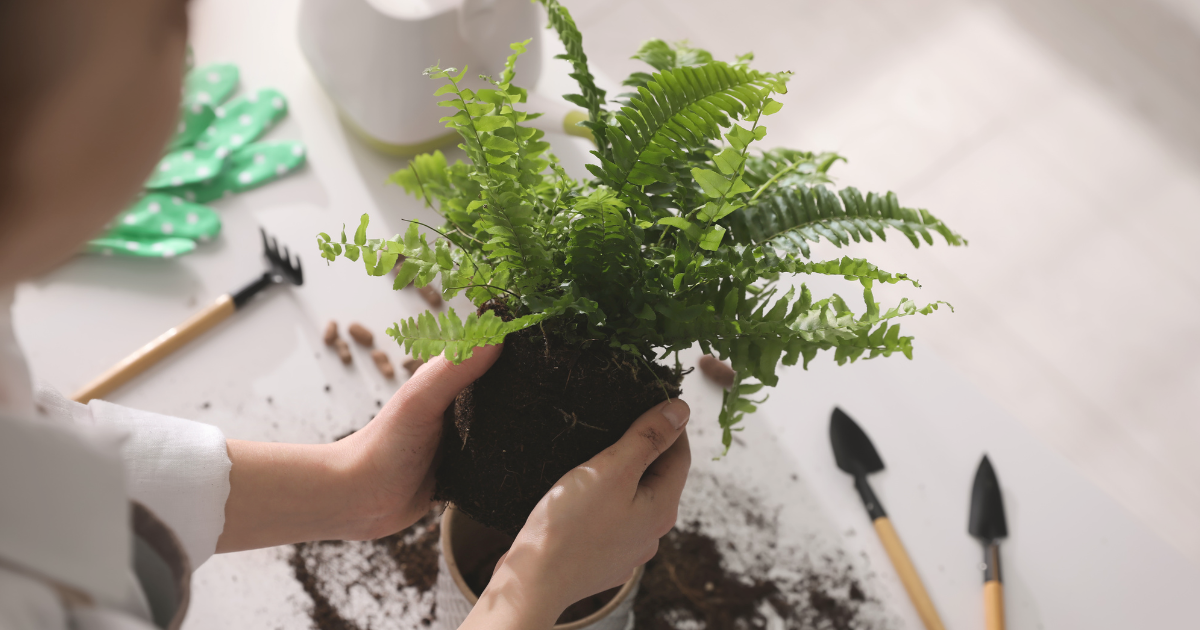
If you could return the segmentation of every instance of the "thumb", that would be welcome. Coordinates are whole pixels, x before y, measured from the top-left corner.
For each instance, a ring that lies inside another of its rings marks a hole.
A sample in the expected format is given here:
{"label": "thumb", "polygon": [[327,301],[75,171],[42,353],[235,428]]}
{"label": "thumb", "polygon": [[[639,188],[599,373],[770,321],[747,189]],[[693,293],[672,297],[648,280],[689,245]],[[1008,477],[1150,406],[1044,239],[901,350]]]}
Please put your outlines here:
{"label": "thumb", "polygon": [[618,442],[601,453],[599,463],[616,475],[636,485],[641,479],[647,468],[664,452],[672,446],[682,433],[690,417],[690,407],[680,399],[671,399],[653,407],[635,421]]}
{"label": "thumb", "polygon": [[484,374],[500,356],[503,346],[498,344],[474,348],[472,357],[457,365],[453,364],[443,356],[439,355],[420,367],[414,375],[403,385],[398,396],[392,398],[399,406],[420,417],[435,417],[440,419],[447,408],[464,388]]}

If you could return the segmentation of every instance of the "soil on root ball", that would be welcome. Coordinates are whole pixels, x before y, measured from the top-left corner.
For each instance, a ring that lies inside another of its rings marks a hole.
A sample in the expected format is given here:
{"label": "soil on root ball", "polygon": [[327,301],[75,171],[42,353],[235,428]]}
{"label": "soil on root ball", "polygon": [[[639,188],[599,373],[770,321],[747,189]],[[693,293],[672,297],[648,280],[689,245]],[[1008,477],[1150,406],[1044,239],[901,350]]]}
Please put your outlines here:
{"label": "soil on root ball", "polygon": [[[434,499],[449,501],[478,522],[515,536],[541,498],[561,476],[616,442],[640,415],[669,396],[679,397],[681,376],[665,366],[651,364],[654,371],[638,357],[600,342],[582,342],[546,323],[507,336],[502,354],[486,374],[463,390],[447,412]],[[484,306],[507,318],[504,306]]]}

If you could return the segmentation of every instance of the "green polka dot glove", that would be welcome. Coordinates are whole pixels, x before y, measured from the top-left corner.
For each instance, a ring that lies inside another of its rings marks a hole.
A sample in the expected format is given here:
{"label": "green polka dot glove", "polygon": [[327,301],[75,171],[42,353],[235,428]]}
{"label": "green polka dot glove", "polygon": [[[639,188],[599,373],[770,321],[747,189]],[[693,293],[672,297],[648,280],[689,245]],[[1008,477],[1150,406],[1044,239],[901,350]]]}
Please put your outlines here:
{"label": "green polka dot glove", "polygon": [[287,101],[277,90],[263,89],[229,100],[238,85],[238,67],[228,64],[215,64],[190,70],[185,79],[179,124],[165,154],[145,185],[146,194],[113,221],[107,233],[89,242],[85,251],[98,254],[168,258],[194,251],[197,242],[209,241],[219,233],[222,224],[217,213],[203,204],[247,190],[278,178],[304,164],[306,153],[303,143],[296,141],[255,141],[287,114]]}

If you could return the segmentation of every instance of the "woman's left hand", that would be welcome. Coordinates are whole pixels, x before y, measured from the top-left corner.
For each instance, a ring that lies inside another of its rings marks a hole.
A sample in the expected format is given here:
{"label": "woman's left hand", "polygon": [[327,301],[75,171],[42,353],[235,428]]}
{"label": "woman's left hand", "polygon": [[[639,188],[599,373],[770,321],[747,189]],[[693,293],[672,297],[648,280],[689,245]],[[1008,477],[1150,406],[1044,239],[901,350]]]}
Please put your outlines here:
{"label": "woman's left hand", "polygon": [[459,392],[489,369],[501,352],[501,345],[476,348],[472,358],[456,366],[439,355],[421,367],[364,428],[332,444],[315,445],[287,444],[228,440],[227,446],[232,465],[230,476],[231,491],[225,507],[226,525],[216,548],[220,553],[314,540],[366,540],[389,535],[410,526],[431,508],[435,461],[443,425],[443,414]]}

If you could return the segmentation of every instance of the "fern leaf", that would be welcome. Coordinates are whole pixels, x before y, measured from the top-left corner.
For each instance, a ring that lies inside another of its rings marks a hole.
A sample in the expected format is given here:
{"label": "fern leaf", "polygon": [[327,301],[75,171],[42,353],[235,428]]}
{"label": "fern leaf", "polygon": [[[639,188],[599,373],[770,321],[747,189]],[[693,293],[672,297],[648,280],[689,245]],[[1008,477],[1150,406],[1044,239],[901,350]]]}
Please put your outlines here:
{"label": "fern leaf", "polygon": [[732,125],[730,118],[743,118],[750,112],[759,111],[770,91],[783,92],[786,75],[763,73],[715,61],[701,66],[691,66],[658,72],[615,116],[616,124],[610,128],[611,160],[601,154],[601,166],[588,165],[589,170],[601,181],[620,194],[627,193],[627,187],[671,182],[673,178],[664,164],[669,159],[687,159],[689,151],[720,137],[722,128]]}
{"label": "fern leaf", "polygon": [[815,153],[784,148],[773,148],[762,152],[760,155],[748,157],[744,169],[743,179],[755,191],[747,202],[752,202],[765,193],[775,189],[792,187],[796,185],[813,185],[831,182],[827,174],[829,169],[839,160],[844,161],[842,156],[832,152]]}
{"label": "fern leaf", "polygon": [[[708,51],[690,46],[686,41],[670,44],[660,39],[646,41],[632,58],[644,61],[658,71],[672,70],[680,67],[706,64],[714,60],[712,56]],[[643,72],[634,72],[624,81],[623,86],[642,87],[654,79],[650,74]],[[621,94],[622,99],[626,99],[634,94]]]}
{"label": "fern leaf", "polygon": [[506,335],[537,324],[546,316],[541,313],[526,316],[505,322],[492,311],[485,311],[481,317],[472,312],[463,322],[451,307],[447,313],[434,314],[427,311],[417,317],[403,320],[386,331],[389,336],[396,340],[410,356],[425,361],[441,353],[453,363],[460,363],[472,356],[474,348],[502,343]]}
{"label": "fern leaf", "polygon": [[607,113],[604,107],[606,92],[596,86],[594,78],[590,71],[587,57],[582,46],[582,36],[569,12],[556,0],[539,0],[547,10],[549,25],[555,29],[566,50],[566,54],[557,56],[573,64],[571,76],[578,82],[581,94],[563,95],[566,100],[586,109],[589,114],[589,120],[585,124],[592,132],[598,152],[602,155],[608,155]]}
{"label": "fern leaf", "polygon": [[[858,280],[862,282],[878,281],[888,284],[895,284],[899,282],[908,282],[920,289],[920,282],[903,273],[893,273],[882,270],[865,259],[845,257],[827,261],[816,262],[799,260],[790,255],[779,259],[769,245],[764,245],[763,263],[759,267],[764,271],[804,274],[815,274],[835,276],[842,276],[848,280]],[[770,251],[770,256],[764,253]]]}
{"label": "fern leaf", "polygon": [[566,251],[565,266],[567,274],[574,279],[584,295],[598,302],[602,310],[614,312],[622,305],[614,302],[627,301],[630,295],[629,290],[644,265],[640,247],[641,242],[632,231],[629,217],[625,213],[626,204],[611,190],[602,187],[575,201],[574,208],[576,215],[570,225],[570,233]]}
{"label": "fern leaf", "polygon": [[823,237],[838,247],[862,240],[873,241],[874,235],[885,241],[888,228],[902,232],[918,248],[921,240],[933,245],[932,232],[937,232],[952,246],[964,245],[966,241],[929,212],[900,206],[895,194],[890,192],[885,195],[870,193],[864,198],[856,188],[848,187],[836,193],[823,185],[811,186],[798,185],[761,196],[756,201],[730,216],[729,221],[736,242],[743,244],[770,244],[780,249],[808,257],[811,243],[817,242]]}

